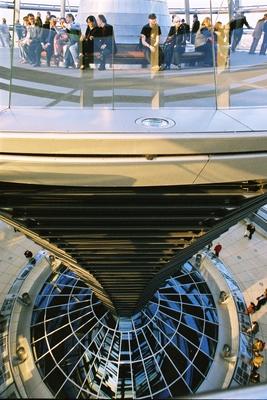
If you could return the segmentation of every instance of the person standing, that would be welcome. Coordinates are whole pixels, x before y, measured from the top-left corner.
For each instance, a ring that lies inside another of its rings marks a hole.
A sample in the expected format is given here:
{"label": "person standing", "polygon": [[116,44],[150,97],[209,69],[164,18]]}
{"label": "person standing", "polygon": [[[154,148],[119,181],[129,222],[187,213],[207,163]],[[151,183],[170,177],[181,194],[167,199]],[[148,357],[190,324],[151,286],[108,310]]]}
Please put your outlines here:
{"label": "person standing", "polygon": [[256,307],[255,306],[255,311],[258,311],[261,307],[261,306],[266,304],[267,300],[267,289],[265,289],[264,293],[258,297],[257,298],[257,302],[258,300]]}
{"label": "person standing", "polygon": [[267,47],[267,22],[266,20],[263,26],[263,31],[264,35],[263,40],[260,51],[260,55],[265,55]]}
{"label": "person standing", "polygon": [[191,32],[191,44],[195,44],[195,40],[196,34],[200,27],[200,21],[198,20],[198,16],[199,15],[195,14],[193,16],[193,22]]}
{"label": "person standing", "polygon": [[249,240],[251,240],[253,235],[255,232],[255,227],[254,225],[250,223],[251,224],[247,224],[246,229],[246,231],[244,237],[248,237]]}
{"label": "person standing", "polygon": [[259,41],[262,35],[264,24],[267,19],[267,14],[264,14],[263,18],[259,19],[254,30],[252,34],[253,39],[249,52],[249,54],[255,54],[256,49]]}
{"label": "person standing", "polygon": [[25,26],[20,23],[19,19],[17,19],[15,23],[15,29],[18,40],[20,40],[24,38],[26,34],[26,30]]}
{"label": "person standing", "polygon": [[0,26],[0,37],[2,44],[3,47],[10,47],[10,38],[9,27],[6,22],[6,19],[4,18],[2,18],[2,24]]}
{"label": "person standing", "polygon": [[155,14],[151,13],[148,17],[148,24],[142,27],[141,34],[141,41],[145,57],[150,64],[151,64],[152,70],[162,70],[161,64],[163,59],[160,47],[160,41],[161,29],[157,22],[157,18]]}
{"label": "person standing", "polygon": [[230,31],[231,49],[234,53],[237,46],[241,40],[243,33],[243,28],[244,24],[247,28],[251,28],[243,12],[239,13],[241,14],[237,14],[236,18],[231,21],[230,24]]}

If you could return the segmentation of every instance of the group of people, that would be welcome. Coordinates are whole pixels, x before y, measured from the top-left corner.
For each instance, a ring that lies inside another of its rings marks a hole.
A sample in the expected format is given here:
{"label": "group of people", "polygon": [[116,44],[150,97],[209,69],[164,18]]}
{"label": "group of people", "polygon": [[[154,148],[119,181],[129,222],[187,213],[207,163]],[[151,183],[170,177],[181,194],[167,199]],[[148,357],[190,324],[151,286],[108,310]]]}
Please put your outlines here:
{"label": "group of people", "polygon": [[105,16],[101,14],[96,18],[91,15],[86,18],[87,28],[85,34],[82,35],[80,24],[76,22],[73,14],[67,12],[66,17],[58,18],[47,11],[45,22],[43,24],[40,14],[35,16],[30,12],[23,20],[23,26],[17,21],[15,27],[17,33],[20,59],[20,63],[28,63],[36,67],[41,66],[41,56],[44,51],[47,65],[49,67],[53,55],[57,66],[62,62],[66,68],[71,67],[84,69],[89,66],[95,51],[99,51],[99,70],[105,70],[106,58],[108,54],[116,52],[116,46],[113,33],[113,27],[107,23]]}
{"label": "group of people", "polygon": [[249,52],[249,54],[255,54],[256,49],[259,42],[263,33],[263,38],[259,53],[260,55],[264,55],[266,54],[267,44],[267,13],[265,13],[263,17],[257,21],[257,23],[255,28],[252,34],[253,39]]}
{"label": "group of people", "polygon": [[[107,55],[116,54],[117,48],[114,38],[114,30],[112,25],[108,24],[105,16],[101,14],[97,16],[89,15],[86,20],[86,32],[82,34],[80,25],[71,13],[67,13],[65,17],[58,18],[48,11],[43,24],[41,15],[38,11],[36,15],[30,13],[23,18],[23,25],[17,20],[15,26],[17,36],[21,63],[29,63],[36,67],[41,66],[41,55],[45,53],[46,63],[49,67],[53,55],[56,65],[64,64],[66,68],[71,67],[84,69],[90,67],[90,63],[94,63],[97,54],[99,65],[99,70],[105,70]],[[144,56],[151,65],[152,69],[159,70],[170,69],[173,63],[180,70],[182,55],[186,50],[186,46],[190,41],[195,47],[195,51],[203,55],[202,60],[202,66],[226,66],[229,56],[229,47],[234,52],[241,39],[244,25],[251,29],[243,13],[238,14],[228,23],[224,25],[219,20],[213,25],[211,17],[205,17],[202,22],[198,20],[198,15],[194,14],[191,29],[184,19],[176,15],[172,16],[172,23],[165,42],[161,44],[161,28],[154,13],[148,15],[148,23],[142,27],[140,34],[140,46],[143,51]],[[267,45],[267,13],[258,21],[253,33],[253,39],[249,53],[253,55],[263,32],[265,34],[259,54],[265,54]],[[8,25],[3,17],[3,22],[0,26],[0,44],[7,47],[10,43]]]}
{"label": "group of people", "polygon": [[257,304],[253,303],[255,302],[250,302],[250,303],[247,308],[247,314],[252,314],[259,310],[261,307],[267,303],[267,289],[265,289],[264,293],[258,297],[257,298]]}
{"label": "group of people", "polygon": [[211,17],[205,17],[200,24],[197,14],[194,15],[191,32],[188,24],[178,16],[173,17],[173,22],[162,48],[159,45],[160,41],[161,29],[158,24],[156,15],[153,13],[148,16],[148,24],[143,27],[141,31],[141,42],[147,59],[151,64],[153,68],[161,70],[170,69],[171,64],[176,65],[180,70],[181,66],[181,55],[186,51],[186,45],[189,40],[195,45],[195,51],[203,54],[203,66],[213,66],[215,61],[215,65],[222,65],[222,60],[225,67],[228,55],[228,45],[226,32],[221,22],[217,22],[213,27]]}
{"label": "group of people", "polygon": [[260,381],[260,375],[258,371],[259,368],[263,365],[264,361],[264,357],[261,353],[265,348],[265,342],[260,339],[256,338],[255,338],[253,342],[252,350],[253,352],[253,356],[251,360],[252,371],[250,377],[250,381],[253,383],[259,383]]}
{"label": "group of people", "polygon": [[[260,373],[259,375],[258,370],[264,362],[264,358],[261,353],[265,348],[265,342],[258,338],[254,338],[253,346],[252,348],[253,352],[253,356],[251,362],[252,368],[252,372],[250,378],[251,382],[254,383],[260,382]],[[257,311],[264,305],[267,303],[267,287],[262,295],[257,297],[257,304],[251,301],[247,308],[247,314],[253,314]],[[246,329],[246,333],[255,336],[259,331],[259,325],[257,321],[252,321],[252,326]]]}

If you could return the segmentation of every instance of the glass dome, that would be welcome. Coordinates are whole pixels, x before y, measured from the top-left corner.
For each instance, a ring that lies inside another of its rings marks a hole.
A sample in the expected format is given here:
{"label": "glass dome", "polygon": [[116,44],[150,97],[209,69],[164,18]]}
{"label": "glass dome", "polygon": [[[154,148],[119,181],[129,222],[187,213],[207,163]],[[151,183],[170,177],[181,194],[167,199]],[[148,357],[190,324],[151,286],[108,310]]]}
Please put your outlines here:
{"label": "glass dome", "polygon": [[192,393],[196,391],[205,378],[212,363],[216,348],[218,335],[218,320],[215,303],[208,287],[201,275],[190,263],[185,263],[176,275],[168,279],[163,287],[158,290],[144,309],[130,318],[116,318],[104,308],[88,286],[67,269],[63,267],[59,272],[53,273],[44,285],[35,302],[31,325],[32,345],[35,361],[43,380],[56,398],[167,398]]}

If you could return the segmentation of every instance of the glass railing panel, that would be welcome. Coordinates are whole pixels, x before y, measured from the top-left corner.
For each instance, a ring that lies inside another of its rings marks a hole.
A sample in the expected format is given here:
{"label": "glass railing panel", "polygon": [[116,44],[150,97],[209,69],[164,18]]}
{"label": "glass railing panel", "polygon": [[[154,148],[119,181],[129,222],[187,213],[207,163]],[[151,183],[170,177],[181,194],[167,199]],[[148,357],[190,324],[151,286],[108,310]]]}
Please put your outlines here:
{"label": "glass railing panel", "polygon": [[215,76],[216,88],[216,104],[217,108],[229,108],[230,104],[230,71],[229,67],[230,63],[229,38],[230,33],[229,23],[230,19],[229,0],[223,0],[219,3],[214,2],[212,6],[212,17],[214,40],[213,42],[214,46]]}
{"label": "glass railing panel", "polygon": [[[257,3],[257,8],[253,7],[247,2],[240,2],[240,9],[233,9],[233,13],[231,17],[230,26],[230,64],[229,68],[230,74],[229,84],[230,88],[230,107],[242,107],[267,106],[267,101],[266,89],[267,41],[267,16],[264,17],[266,10],[263,3]],[[251,7],[244,8],[247,5]]]}
{"label": "glass railing panel", "polygon": [[11,64],[12,56],[13,30],[13,10],[9,9],[7,3],[3,3],[1,8],[0,29],[0,108],[1,110],[9,107],[10,95]]}
{"label": "glass railing panel", "polygon": [[81,0],[79,3],[77,18],[80,24],[82,33],[79,45],[79,59],[81,94],[81,106],[87,108],[114,108],[113,68],[113,59],[115,48],[113,21],[114,9],[114,1],[110,0],[100,7],[98,0]]}
{"label": "glass railing panel", "polygon": [[[129,0],[128,5],[127,10],[120,6],[120,11],[123,15],[119,17],[115,34],[119,50],[114,59],[114,108],[120,108],[129,107],[133,108],[137,107],[149,109],[161,108],[200,107],[215,108],[215,94],[214,73],[211,54],[208,61],[204,59],[203,53],[198,52],[191,40],[190,29],[193,22],[193,14],[191,20],[188,14],[179,14],[173,19],[169,12],[169,1],[162,0],[146,5],[141,0],[137,2]],[[210,10],[208,5],[208,16],[210,16]],[[128,6],[132,3],[132,8]]]}

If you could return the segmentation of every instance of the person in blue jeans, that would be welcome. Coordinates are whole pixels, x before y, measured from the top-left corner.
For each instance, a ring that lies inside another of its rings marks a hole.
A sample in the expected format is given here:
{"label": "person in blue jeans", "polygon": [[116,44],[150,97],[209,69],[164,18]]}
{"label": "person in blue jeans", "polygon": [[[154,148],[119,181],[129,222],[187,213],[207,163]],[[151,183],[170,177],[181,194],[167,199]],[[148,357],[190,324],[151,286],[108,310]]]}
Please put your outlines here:
{"label": "person in blue jeans", "polygon": [[230,23],[230,33],[231,49],[233,53],[241,40],[243,34],[243,30],[244,24],[247,28],[251,28],[243,12],[242,12],[235,17]]}
{"label": "person in blue jeans", "polygon": [[260,55],[264,55],[266,54],[267,44],[267,22],[266,20],[263,26],[263,31],[264,35],[263,40],[260,51]]}

